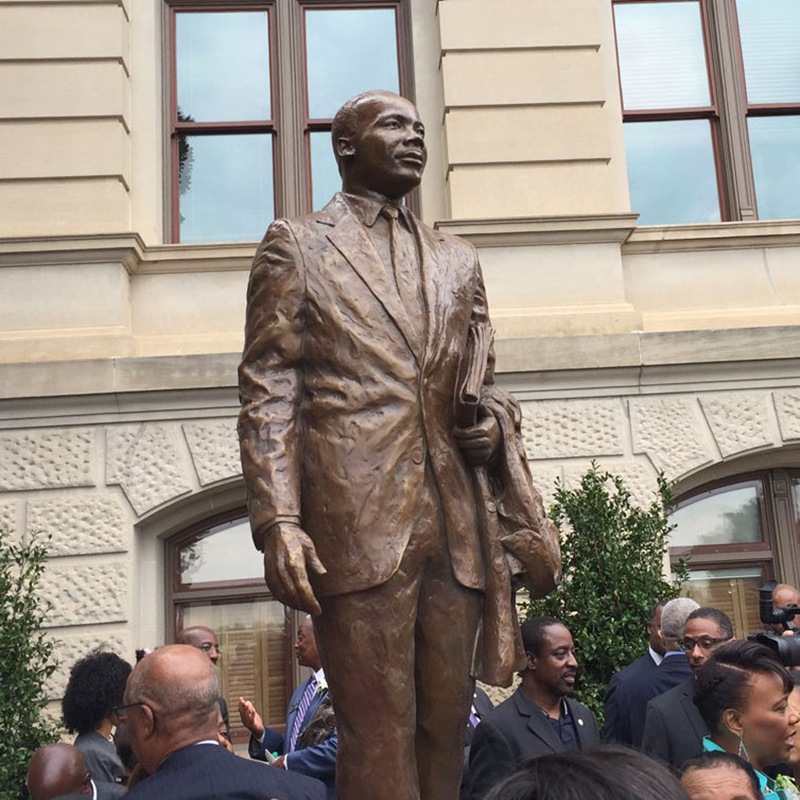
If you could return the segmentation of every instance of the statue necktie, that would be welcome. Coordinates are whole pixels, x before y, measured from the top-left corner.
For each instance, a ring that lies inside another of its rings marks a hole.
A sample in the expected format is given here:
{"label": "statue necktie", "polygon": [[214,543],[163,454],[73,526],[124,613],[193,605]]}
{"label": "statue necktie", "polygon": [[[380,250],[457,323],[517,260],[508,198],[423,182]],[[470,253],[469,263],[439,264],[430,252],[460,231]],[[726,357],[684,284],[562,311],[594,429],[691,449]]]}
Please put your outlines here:
{"label": "statue necktie", "polygon": [[420,291],[420,274],[415,236],[406,212],[397,206],[388,203],[381,210],[381,214],[387,219],[390,235],[390,252],[395,283],[400,298],[410,318],[420,324],[424,318],[422,311],[422,303]]}

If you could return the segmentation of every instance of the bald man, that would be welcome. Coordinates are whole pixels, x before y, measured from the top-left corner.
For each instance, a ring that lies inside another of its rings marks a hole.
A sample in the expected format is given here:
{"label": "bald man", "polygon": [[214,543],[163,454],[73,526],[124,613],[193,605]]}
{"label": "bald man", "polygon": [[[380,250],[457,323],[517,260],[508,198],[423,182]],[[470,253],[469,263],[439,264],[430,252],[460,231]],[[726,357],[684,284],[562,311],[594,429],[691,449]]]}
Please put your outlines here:
{"label": "bald man", "polygon": [[69,797],[95,797],[95,790],[82,752],[72,744],[58,743],[44,746],[35,751],[29,763],[27,782],[31,800],[52,800]]}
{"label": "bald man", "polygon": [[234,800],[266,800],[325,800],[325,786],[319,781],[283,770],[269,769],[258,763],[239,758],[217,743],[218,712],[217,699],[219,694],[216,671],[212,662],[200,649],[186,645],[171,645],[156,650],[137,664],[128,680],[124,705],[116,711],[128,724],[132,749],[142,767],[150,775],[128,792],[128,800]]}

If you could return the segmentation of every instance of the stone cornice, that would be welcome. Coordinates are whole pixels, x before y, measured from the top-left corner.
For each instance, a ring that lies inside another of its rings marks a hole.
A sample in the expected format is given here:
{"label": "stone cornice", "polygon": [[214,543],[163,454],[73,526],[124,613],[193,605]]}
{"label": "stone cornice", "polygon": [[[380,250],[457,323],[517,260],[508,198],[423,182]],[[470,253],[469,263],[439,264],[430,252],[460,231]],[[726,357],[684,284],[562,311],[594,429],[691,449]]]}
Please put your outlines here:
{"label": "stone cornice", "polygon": [[637,214],[603,214],[601,215],[539,217],[533,218],[511,218],[492,220],[451,220],[437,222],[436,229],[465,238],[479,248],[560,244],[623,243],[636,228]]}
{"label": "stone cornice", "polygon": [[0,238],[0,268],[10,267],[105,263],[121,263],[130,275],[195,272],[248,271],[256,248],[256,243],[212,244],[192,245],[182,244],[147,246],[136,233],[61,237]]}
{"label": "stone cornice", "polygon": [[623,244],[623,255],[664,253],[709,250],[755,248],[762,247],[800,246],[800,220],[782,220],[776,221],[764,220],[762,221],[660,226],[645,226],[636,228]]}

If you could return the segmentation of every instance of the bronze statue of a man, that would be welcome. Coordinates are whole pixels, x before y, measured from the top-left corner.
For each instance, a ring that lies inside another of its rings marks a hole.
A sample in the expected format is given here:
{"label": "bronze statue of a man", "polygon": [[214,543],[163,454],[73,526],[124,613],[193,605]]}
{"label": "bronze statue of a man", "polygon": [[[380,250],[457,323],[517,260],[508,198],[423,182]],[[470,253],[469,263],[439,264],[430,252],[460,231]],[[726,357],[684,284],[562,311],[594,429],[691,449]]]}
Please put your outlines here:
{"label": "bronze statue of a man", "polygon": [[[339,725],[337,792],[338,800],[455,800],[461,778],[462,745],[473,692],[472,670],[492,555],[480,533],[497,515],[494,502],[474,489],[496,483],[494,466],[517,439],[498,418],[508,397],[494,384],[491,353],[481,362],[474,424],[458,425],[456,395],[463,376],[471,329],[488,326],[486,298],[476,252],[470,244],[427,227],[400,203],[419,184],[426,161],[424,127],[413,104],[396,94],[374,91],[349,100],[335,115],[331,136],[344,187],[322,211],[298,219],[274,221],[256,253],[249,285],[244,357],[240,370],[240,443],[254,542],[264,552],[266,581],[277,599],[315,615],[315,630]],[[554,531],[545,527],[536,533],[537,579],[547,592],[560,565]],[[520,537],[514,513],[511,535]]]}

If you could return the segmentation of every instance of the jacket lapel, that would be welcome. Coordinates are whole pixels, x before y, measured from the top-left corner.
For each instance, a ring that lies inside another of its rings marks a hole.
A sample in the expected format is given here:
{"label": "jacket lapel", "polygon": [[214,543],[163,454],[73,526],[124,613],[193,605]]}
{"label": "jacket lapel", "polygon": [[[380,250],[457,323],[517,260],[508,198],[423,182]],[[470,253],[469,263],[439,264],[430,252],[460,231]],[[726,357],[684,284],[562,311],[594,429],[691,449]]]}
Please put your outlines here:
{"label": "jacket lapel", "polygon": [[[564,749],[560,741],[556,735],[546,716],[538,710],[534,710],[532,714],[520,697],[515,696],[514,701],[518,712],[525,720],[527,728],[532,734],[536,736],[544,742],[548,748],[554,752],[559,752]],[[523,691],[518,688],[518,692]]]}
{"label": "jacket lapel", "polygon": [[573,721],[576,735],[581,749],[595,745],[598,741],[590,741],[589,732],[593,728],[589,723],[586,717],[586,712],[582,707],[577,706],[570,698],[566,698],[566,703],[569,713]]}
{"label": "jacket lapel", "polygon": [[327,237],[359,276],[395,323],[418,362],[421,358],[423,345],[419,331],[421,324],[415,326],[409,317],[400,299],[393,277],[388,274],[381,258],[362,225],[349,209],[344,199],[338,194],[325,210],[328,218],[321,217],[319,221],[333,226]]}

